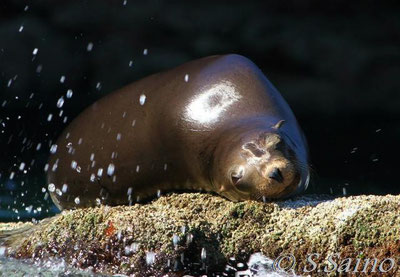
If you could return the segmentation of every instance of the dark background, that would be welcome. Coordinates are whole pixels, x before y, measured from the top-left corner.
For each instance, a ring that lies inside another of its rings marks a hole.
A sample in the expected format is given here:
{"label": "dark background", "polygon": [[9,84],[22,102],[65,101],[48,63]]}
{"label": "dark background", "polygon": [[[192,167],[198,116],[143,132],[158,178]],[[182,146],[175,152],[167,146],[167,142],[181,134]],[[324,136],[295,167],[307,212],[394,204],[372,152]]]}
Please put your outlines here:
{"label": "dark background", "polygon": [[[40,189],[46,187],[44,169],[51,144],[66,126],[63,122],[64,116],[68,116],[67,123],[86,107],[104,95],[146,75],[170,68],[190,60],[214,54],[237,53],[246,56],[255,62],[282,93],[295,113],[309,141],[314,176],[308,193],[357,194],[376,194],[399,193],[400,93],[400,5],[393,1],[296,1],[144,1],[120,0],[62,1],[46,0],[24,1],[1,0],[0,8],[0,220],[39,218],[55,211]],[[57,100],[64,96],[65,102],[61,109],[57,107]],[[68,88],[74,91],[71,100],[65,97]],[[21,162],[26,163],[25,172],[19,169]],[[49,113],[53,115],[52,120],[47,120]],[[38,143],[42,143],[40,150],[36,150]],[[143,55],[144,49],[148,49],[148,55]],[[59,81],[65,75],[64,84]]]}

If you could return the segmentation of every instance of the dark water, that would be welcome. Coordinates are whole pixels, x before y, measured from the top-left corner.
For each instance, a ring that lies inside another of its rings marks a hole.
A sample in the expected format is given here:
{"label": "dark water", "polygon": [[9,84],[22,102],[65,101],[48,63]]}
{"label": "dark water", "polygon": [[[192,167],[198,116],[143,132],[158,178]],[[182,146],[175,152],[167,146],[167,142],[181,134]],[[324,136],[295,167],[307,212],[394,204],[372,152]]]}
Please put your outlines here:
{"label": "dark water", "polygon": [[58,276],[67,277],[71,276],[84,277],[99,277],[104,275],[97,274],[87,271],[83,271],[72,268],[67,265],[61,260],[56,260],[45,262],[32,263],[32,262],[10,259],[0,258],[0,276],[10,276],[15,277],[36,276],[49,277]]}
{"label": "dark water", "polygon": [[[30,261],[0,258],[0,276],[43,276],[60,276],[64,277],[71,276],[87,277],[114,276],[128,276],[123,274],[105,275],[91,272],[88,270],[78,270],[69,266],[62,259],[57,259],[46,261],[40,261],[33,263]],[[208,272],[207,275],[202,274],[201,276],[217,276],[264,277],[299,277],[289,269],[287,272],[274,268],[272,260],[264,256],[260,253],[254,253],[247,262],[237,263],[237,261],[230,259],[226,265],[223,273],[212,273]],[[191,275],[184,275],[187,276],[200,276],[198,273],[191,273]]]}

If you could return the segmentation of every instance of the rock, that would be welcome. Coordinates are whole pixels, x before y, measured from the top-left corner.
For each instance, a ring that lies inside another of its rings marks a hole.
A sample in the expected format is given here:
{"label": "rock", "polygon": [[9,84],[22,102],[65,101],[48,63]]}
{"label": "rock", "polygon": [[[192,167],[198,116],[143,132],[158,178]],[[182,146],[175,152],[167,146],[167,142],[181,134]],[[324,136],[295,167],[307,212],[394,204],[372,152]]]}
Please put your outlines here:
{"label": "rock", "polygon": [[[15,234],[2,239],[6,256],[17,258],[25,258],[42,261],[54,258],[62,258],[69,264],[78,268],[88,268],[98,272],[110,274],[159,274],[171,271],[189,273],[223,272],[225,265],[235,257],[246,261],[252,253],[260,252],[272,259],[292,256],[297,262],[292,267],[298,275],[313,269],[313,264],[306,260],[310,254],[315,253],[312,259],[321,271],[329,264],[328,256],[334,254],[341,255],[335,258],[340,270],[341,261],[346,258],[352,259],[350,270],[354,268],[356,259],[376,258],[379,266],[384,259],[399,256],[400,219],[398,212],[400,196],[359,196],[331,199],[321,196],[303,196],[295,199],[271,203],[263,203],[251,201],[235,203],[213,195],[196,193],[165,195],[148,204],[136,204],[132,206],[101,207],[65,211],[54,217],[46,219],[35,225],[28,223],[0,223],[0,239],[10,232]],[[360,271],[365,266],[361,263],[359,267]],[[310,273],[317,274],[317,268]]]}

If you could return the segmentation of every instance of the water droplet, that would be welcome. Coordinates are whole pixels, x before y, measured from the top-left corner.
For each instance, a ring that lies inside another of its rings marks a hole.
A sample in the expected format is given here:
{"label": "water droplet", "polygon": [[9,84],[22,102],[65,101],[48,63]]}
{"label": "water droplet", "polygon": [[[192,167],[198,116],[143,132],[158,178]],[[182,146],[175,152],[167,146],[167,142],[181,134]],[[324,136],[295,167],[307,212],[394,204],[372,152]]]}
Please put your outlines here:
{"label": "water droplet", "polygon": [[101,90],[102,87],[100,82],[97,82],[96,87],[97,90]]}
{"label": "water droplet", "polygon": [[193,239],[193,234],[187,234],[186,239],[186,244],[188,245],[192,243]]}
{"label": "water droplet", "polygon": [[145,94],[141,94],[139,99],[140,105],[144,105],[146,100],[146,95]]}
{"label": "water droplet", "polygon": [[15,172],[11,172],[9,178],[11,180],[14,178],[15,174]]}
{"label": "water droplet", "polygon": [[2,246],[0,248],[0,257],[4,256],[6,252],[6,247]]}
{"label": "water droplet", "polygon": [[166,162],[164,165],[164,171],[166,171],[168,166]]}
{"label": "water droplet", "polygon": [[81,167],[79,166],[77,166],[76,171],[79,173],[81,173]]}
{"label": "water droplet", "polygon": [[92,51],[93,47],[93,43],[91,42],[89,42],[87,46],[87,50],[88,52]]}
{"label": "water droplet", "polygon": [[157,197],[161,197],[161,190],[157,190]]}
{"label": "water droplet", "polygon": [[22,32],[24,28],[24,26],[22,24],[19,29],[19,32]]}
{"label": "water droplet", "polygon": [[67,98],[71,98],[73,94],[73,91],[70,89],[68,89],[66,95]]}
{"label": "water droplet", "polygon": [[133,61],[131,59],[129,62],[129,67],[132,67],[133,65]]}
{"label": "water droplet", "polygon": [[50,192],[54,192],[55,190],[55,185],[53,183],[49,183],[51,184],[48,184],[48,191]]}
{"label": "water droplet", "polygon": [[109,164],[108,168],[107,169],[107,174],[108,176],[112,176],[114,173],[115,168],[114,164]]}
{"label": "water droplet", "polygon": [[60,83],[64,83],[66,78],[63,74],[60,78]]}
{"label": "water droplet", "polygon": [[77,196],[74,200],[75,204],[79,205],[80,203],[80,198],[78,197]]}
{"label": "water droplet", "polygon": [[148,53],[148,49],[147,48],[143,50],[143,55],[147,55]]}
{"label": "water droplet", "polygon": [[90,181],[93,182],[95,181],[95,174],[92,173],[90,177]]}
{"label": "water droplet", "polygon": [[47,120],[49,123],[52,119],[53,115],[50,113],[47,118]]}
{"label": "water droplet", "polygon": [[55,154],[57,150],[57,146],[58,148],[57,144],[53,144],[50,148],[50,152],[51,154]]}
{"label": "water droplet", "polygon": [[103,173],[103,168],[99,168],[97,172],[97,176],[101,177]]}
{"label": "water droplet", "polygon": [[128,5],[127,4],[127,0],[124,0],[123,3],[124,6]]}
{"label": "water droplet", "polygon": [[201,253],[201,260],[204,261],[206,260],[206,249],[204,248],[202,248]]}
{"label": "water droplet", "polygon": [[25,210],[29,213],[31,213],[33,208],[33,206],[31,205],[25,208]]}
{"label": "water droplet", "polygon": [[126,255],[130,255],[131,251],[131,250],[130,246],[126,246],[124,250],[125,254]]}
{"label": "water droplet", "polygon": [[245,267],[245,265],[243,263],[239,262],[240,263],[236,263],[238,264],[236,265],[238,269],[244,269]]}
{"label": "water droplet", "polygon": [[130,196],[131,195],[133,190],[132,187],[129,187],[127,191],[127,195]]}
{"label": "water droplet", "polygon": [[121,240],[123,236],[122,237],[122,233],[123,232],[119,231],[117,233],[117,239],[120,240]]}
{"label": "water droplet", "polygon": [[138,173],[140,170],[140,166],[138,164],[136,167],[136,172]]}
{"label": "water droplet", "polygon": [[354,147],[350,153],[353,154],[358,150],[358,147]]}
{"label": "water droplet", "polygon": [[57,189],[56,190],[56,194],[60,196],[62,196],[62,194],[61,190]]}
{"label": "water droplet", "polygon": [[67,184],[63,184],[62,188],[62,192],[65,193],[67,192],[68,186]]}
{"label": "water droplet", "polygon": [[93,154],[92,152],[90,156],[90,161],[93,161],[95,156],[94,152]]}
{"label": "water droplet", "polygon": [[71,163],[71,168],[75,170],[77,167],[77,163],[74,159]]}
{"label": "water droplet", "polygon": [[57,106],[58,108],[62,108],[62,107],[64,103],[64,98],[62,97],[60,97],[57,102]]}
{"label": "water droplet", "polygon": [[133,120],[132,123],[132,127],[134,127],[136,123],[136,120]]}
{"label": "water droplet", "polygon": [[39,64],[36,69],[36,73],[40,73],[42,71],[43,67],[43,65],[41,64]]}
{"label": "water droplet", "polygon": [[140,244],[136,242],[135,242],[131,244],[130,247],[130,251],[134,253],[136,253],[139,249]]}
{"label": "water droplet", "polygon": [[19,167],[19,170],[22,171],[23,171],[25,167],[25,163],[22,162]]}
{"label": "water droplet", "polygon": [[184,78],[185,82],[188,82],[189,80],[189,74],[186,74]]}
{"label": "water droplet", "polygon": [[153,252],[147,252],[146,255],[146,264],[148,265],[152,265],[155,261],[156,254]]}
{"label": "water droplet", "polygon": [[173,240],[173,245],[176,247],[178,244],[180,240],[179,236],[175,234],[173,236],[172,242]]}
{"label": "water droplet", "polygon": [[37,55],[38,51],[38,48],[34,48],[33,52],[32,53],[33,55]]}
{"label": "water droplet", "polygon": [[121,139],[121,135],[122,137],[121,133],[118,133],[116,138],[119,142]]}

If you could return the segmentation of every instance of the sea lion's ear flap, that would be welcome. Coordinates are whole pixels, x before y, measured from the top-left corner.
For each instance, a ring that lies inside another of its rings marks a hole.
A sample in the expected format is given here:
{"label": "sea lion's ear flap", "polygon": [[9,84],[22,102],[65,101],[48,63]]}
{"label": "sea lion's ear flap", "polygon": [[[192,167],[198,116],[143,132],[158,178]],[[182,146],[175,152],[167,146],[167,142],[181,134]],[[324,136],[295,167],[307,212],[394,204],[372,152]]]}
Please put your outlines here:
{"label": "sea lion's ear flap", "polygon": [[276,129],[277,130],[283,126],[286,121],[285,120],[281,120],[273,126],[272,125],[272,129]]}

